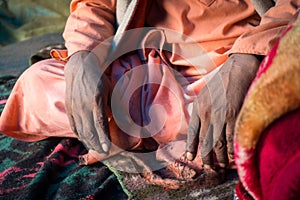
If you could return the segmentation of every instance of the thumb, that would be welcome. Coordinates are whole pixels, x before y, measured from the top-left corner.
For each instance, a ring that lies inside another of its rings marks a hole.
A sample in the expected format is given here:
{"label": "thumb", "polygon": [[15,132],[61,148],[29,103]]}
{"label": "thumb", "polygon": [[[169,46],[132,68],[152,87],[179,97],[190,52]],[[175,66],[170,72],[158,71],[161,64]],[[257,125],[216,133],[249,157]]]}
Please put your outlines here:
{"label": "thumb", "polygon": [[197,153],[199,142],[199,137],[200,123],[200,119],[196,110],[197,109],[193,109],[191,117],[189,122],[187,138],[186,149],[187,153],[186,155],[188,160],[193,160],[195,157]]}

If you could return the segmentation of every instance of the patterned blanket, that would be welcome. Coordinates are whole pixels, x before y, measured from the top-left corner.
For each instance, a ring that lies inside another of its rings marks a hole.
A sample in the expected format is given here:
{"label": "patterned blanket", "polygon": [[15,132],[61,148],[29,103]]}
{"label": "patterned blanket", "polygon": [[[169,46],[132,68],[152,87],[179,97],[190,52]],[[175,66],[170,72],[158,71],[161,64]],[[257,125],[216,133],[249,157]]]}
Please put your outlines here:
{"label": "patterned blanket", "polygon": [[[98,163],[91,166],[80,166],[78,163],[78,156],[87,153],[82,144],[77,139],[57,138],[51,138],[42,141],[31,143],[22,142],[5,136],[0,133],[0,199],[126,199],[128,198],[121,187],[115,175],[102,163]],[[12,76],[0,76],[0,107],[2,111],[7,97],[12,87],[15,82],[16,78]]]}

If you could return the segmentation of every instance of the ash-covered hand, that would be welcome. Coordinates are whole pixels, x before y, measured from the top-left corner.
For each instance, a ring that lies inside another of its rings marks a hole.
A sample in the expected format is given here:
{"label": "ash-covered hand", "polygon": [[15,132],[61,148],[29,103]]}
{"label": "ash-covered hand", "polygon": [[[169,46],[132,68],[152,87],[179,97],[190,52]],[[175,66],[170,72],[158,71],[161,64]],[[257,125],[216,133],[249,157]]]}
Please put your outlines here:
{"label": "ash-covered hand", "polygon": [[226,167],[228,164],[228,156],[233,159],[233,138],[235,122],[244,98],[251,83],[254,78],[261,61],[257,56],[249,54],[232,54],[214,76],[208,81],[206,86],[200,92],[193,104],[193,109],[189,124],[186,151],[187,160],[193,160],[197,154],[198,146],[200,146],[201,152],[200,154],[205,168],[214,168],[218,166],[222,168]]}
{"label": "ash-covered hand", "polygon": [[89,151],[89,155],[99,161],[105,158],[110,148],[110,140],[108,120],[105,110],[105,106],[107,105],[108,93],[108,81],[105,80],[105,76],[101,76],[100,68],[98,59],[94,54],[87,51],[80,51],[71,56],[65,67],[66,92],[65,105],[68,118],[73,131],[83,143]]}

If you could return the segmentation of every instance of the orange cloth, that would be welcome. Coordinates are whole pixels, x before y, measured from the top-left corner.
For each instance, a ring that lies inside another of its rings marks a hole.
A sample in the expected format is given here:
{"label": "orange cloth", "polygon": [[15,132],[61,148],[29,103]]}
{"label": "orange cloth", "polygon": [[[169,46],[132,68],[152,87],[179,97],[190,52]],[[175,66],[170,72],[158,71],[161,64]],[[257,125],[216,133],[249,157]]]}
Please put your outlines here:
{"label": "orange cloth", "polygon": [[[136,102],[141,102],[145,94],[150,95],[146,105],[141,105],[133,115],[146,116],[135,121],[147,119],[148,112],[142,106],[149,107],[152,103],[157,103],[167,107],[166,123],[163,134],[159,134],[155,137],[160,144],[173,139],[180,133],[186,133],[188,118],[188,105],[195,97],[193,91],[199,92],[204,83],[202,77],[210,72],[225,61],[229,52],[236,52],[266,54],[271,44],[284,28],[295,9],[288,1],[277,1],[278,7],[273,7],[263,21],[264,27],[254,27],[258,22],[258,16],[251,5],[250,0],[242,1],[220,1],[216,0],[186,1],[153,1],[146,16],[146,24],[150,26],[171,28],[192,37],[206,52],[213,64],[204,71],[197,70],[175,54],[190,51],[189,44],[183,44],[175,40],[171,40],[174,54],[157,55],[156,51],[147,52],[148,63],[154,62],[162,64],[159,69],[149,69],[149,78],[158,76],[158,80],[168,85],[176,85],[179,96],[174,97],[162,88],[150,89],[148,93],[137,93],[135,98]],[[64,108],[64,93],[65,87],[63,71],[67,55],[64,51],[60,54],[55,54],[58,58],[43,61],[31,66],[19,79],[0,118],[0,131],[10,136],[27,141],[39,140],[51,136],[77,137],[70,129]],[[64,36],[69,57],[76,52],[83,50],[93,50],[100,42],[115,34],[115,19],[116,2],[112,0],[73,0],[71,4],[71,14],[66,25]],[[112,74],[111,78],[123,76],[127,68],[133,68],[136,58],[134,56],[115,61],[112,66]],[[175,69],[188,80],[190,84],[185,84],[179,80],[171,69]],[[125,89],[132,87],[133,81],[124,85]],[[171,64],[168,68],[164,58],[169,60]],[[154,113],[160,119],[160,113]],[[178,122],[178,116],[183,118]],[[279,19],[273,16],[279,16]],[[240,38],[234,43],[239,36]]]}
{"label": "orange cloth", "polygon": [[[164,6],[171,6],[165,10],[169,11],[160,16],[145,13],[147,19],[155,19],[159,18],[169,20],[163,25],[165,26],[167,22],[173,24],[169,27],[183,28],[183,24],[187,23],[191,20],[196,22],[197,27],[201,27],[202,34],[201,35],[202,41],[201,46],[206,47],[214,46],[218,42],[224,40],[224,38],[232,39],[231,44],[235,43],[231,51],[233,53],[252,53],[256,54],[267,55],[276,40],[278,40],[279,35],[285,30],[286,26],[296,12],[300,4],[300,0],[276,0],[276,6],[271,8],[262,18],[261,25],[256,27],[259,16],[255,13],[250,0],[239,1],[209,0],[181,1],[173,0],[167,1],[158,1]],[[78,51],[83,50],[91,50],[95,47],[102,41],[115,33],[114,26],[116,22],[115,14],[116,8],[116,0],[73,0],[71,4],[71,13],[66,25],[64,36],[69,53],[69,56]],[[196,21],[190,16],[186,14],[190,12],[189,8],[193,8],[194,12],[202,18]],[[135,16],[134,20],[139,20],[144,18],[144,16]],[[176,5],[185,3],[186,6],[177,8]],[[181,17],[177,9],[182,10],[184,15]],[[227,45],[221,43],[217,45],[220,48]],[[140,4],[148,1],[146,0],[140,0]],[[177,21],[170,21],[171,17]],[[155,1],[149,0],[149,2],[157,2]],[[235,41],[238,36],[239,40]],[[184,8],[188,8],[184,12]],[[135,9],[138,10],[139,6]]]}
{"label": "orange cloth", "polygon": [[64,68],[65,62],[59,61],[55,59],[50,59],[41,61],[33,65],[22,74],[15,85],[6,105],[1,115],[0,122],[0,128],[1,132],[18,139],[28,141],[34,141],[44,139],[51,136],[64,137],[76,137],[74,133],[71,130],[65,110],[64,105],[64,92],[65,88],[64,75]]}

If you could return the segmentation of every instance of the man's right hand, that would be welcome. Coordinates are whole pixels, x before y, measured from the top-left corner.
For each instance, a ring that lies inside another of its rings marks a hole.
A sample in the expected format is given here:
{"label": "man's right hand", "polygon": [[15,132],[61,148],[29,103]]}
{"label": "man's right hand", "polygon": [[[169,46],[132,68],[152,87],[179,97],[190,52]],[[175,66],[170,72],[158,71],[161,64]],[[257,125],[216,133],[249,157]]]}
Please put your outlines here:
{"label": "man's right hand", "polygon": [[89,151],[89,154],[99,161],[106,157],[110,148],[110,139],[108,121],[105,111],[105,106],[107,105],[108,93],[108,86],[106,85],[109,81],[105,81],[105,77],[101,73],[98,58],[93,53],[86,51],[80,51],[71,56],[65,67],[66,94],[65,101],[66,112],[73,132],[78,135],[79,140],[83,142],[83,143]]}

